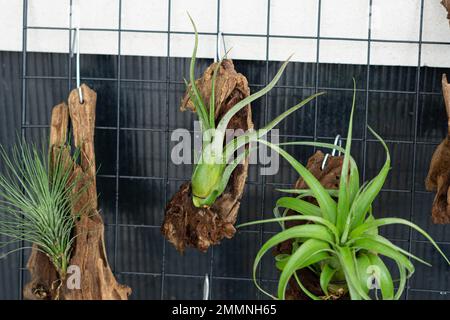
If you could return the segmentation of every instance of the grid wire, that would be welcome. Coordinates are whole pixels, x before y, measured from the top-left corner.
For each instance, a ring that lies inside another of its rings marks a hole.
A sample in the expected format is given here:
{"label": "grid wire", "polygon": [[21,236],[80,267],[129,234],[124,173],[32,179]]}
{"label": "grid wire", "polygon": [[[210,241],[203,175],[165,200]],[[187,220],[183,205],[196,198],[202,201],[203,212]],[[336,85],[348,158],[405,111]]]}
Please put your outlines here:
{"label": "grid wire", "polygon": [[[165,133],[167,146],[170,142],[169,137],[170,130],[169,107],[170,86],[184,83],[170,78],[170,64],[172,58],[170,54],[171,42],[171,35],[178,34],[192,35],[192,32],[176,31],[171,30],[172,1],[168,0],[167,21],[167,30],[150,30],[128,29],[122,28],[122,0],[118,0],[119,11],[118,29],[96,28],[80,28],[79,31],[118,32],[117,77],[82,77],[83,80],[116,82],[116,126],[99,126],[95,128],[115,132],[116,138],[115,175],[99,174],[99,177],[110,178],[114,179],[115,183],[114,211],[115,221],[106,225],[114,228],[114,242],[112,266],[113,270],[117,269],[119,231],[120,227],[144,227],[155,228],[160,227],[152,225],[145,226],[119,223],[120,178],[157,180],[162,181],[164,186],[163,191],[164,203],[170,198],[168,186],[171,181],[186,181],[178,178],[168,178],[170,149],[166,148],[165,167],[166,173],[163,178],[150,176],[140,177],[120,174],[120,131],[144,131]],[[356,90],[365,94],[365,123],[363,137],[352,140],[362,142],[363,154],[363,163],[362,176],[365,181],[366,175],[367,143],[378,141],[368,137],[367,130],[369,97],[371,93],[386,93],[415,94],[413,140],[386,139],[387,143],[412,144],[413,148],[413,160],[412,181],[415,181],[416,154],[418,145],[438,145],[434,142],[422,141],[417,140],[419,99],[421,95],[441,95],[438,92],[420,92],[421,68],[421,53],[423,44],[433,44],[448,45],[450,42],[426,41],[422,40],[424,0],[420,1],[420,28],[418,41],[404,40],[372,39],[371,27],[372,15],[372,4],[373,0],[369,0],[369,10],[368,39],[364,39],[344,37],[321,37],[321,20],[322,0],[318,0],[317,36],[291,36],[270,34],[270,22],[271,0],[267,0],[267,25],[266,34],[222,33],[224,37],[230,36],[237,37],[258,37],[266,39],[265,60],[265,73],[264,84],[249,84],[253,88],[265,86],[269,81],[269,65],[270,61],[269,48],[271,38],[300,39],[311,39],[317,42],[316,46],[315,77],[314,86],[277,85],[276,88],[295,89],[311,89],[315,91],[330,89],[334,91],[353,91],[349,88],[324,87],[319,85],[320,61],[320,40],[357,41],[367,42],[366,88]],[[371,46],[373,42],[384,43],[407,43],[418,44],[418,52],[417,71],[414,91],[406,90],[382,90],[370,88],[371,54]],[[166,79],[162,80],[136,79],[123,79],[121,74],[122,34],[127,32],[138,33],[167,34],[166,75]],[[148,83],[165,84],[166,124],[165,129],[149,128],[131,128],[121,126],[120,115],[120,102],[121,88],[123,82],[132,83]],[[21,115],[21,134],[25,138],[25,130],[31,128],[48,128],[48,125],[29,124],[26,120],[27,90],[27,80],[34,79],[42,79],[67,80],[67,91],[73,89],[72,60],[68,54],[68,76],[55,76],[27,75],[27,30],[54,30],[67,31],[69,35],[69,48],[72,42],[72,10],[70,10],[70,28],[43,26],[28,26],[28,0],[23,0],[23,25],[22,78]],[[162,248],[162,258],[161,273],[139,272],[114,272],[120,275],[148,275],[161,277],[161,286],[160,299],[165,297],[166,276],[181,278],[190,278],[203,279],[202,275],[190,275],[170,273],[166,273],[167,257],[167,246],[164,240]],[[214,248],[211,248],[208,268],[211,292],[210,298],[214,298],[212,291],[216,280],[250,280],[250,278],[216,276],[214,272]],[[315,99],[314,118],[314,131],[312,136],[304,136],[283,134],[279,137],[291,137],[311,139],[315,141],[330,138],[319,136],[318,131],[318,103]],[[415,189],[415,182],[410,190],[388,189],[384,187],[383,192],[411,193],[411,200],[410,219],[412,220],[415,206],[415,195],[428,192]],[[263,175],[260,182],[247,181],[247,185],[258,185],[262,187],[261,200],[265,204],[266,186],[284,184],[268,182]],[[219,37],[221,18],[221,1],[217,0],[217,33],[205,32],[199,32],[200,35],[207,35]],[[25,256],[22,252],[19,261],[19,288],[23,287],[25,275]],[[260,246],[265,236],[274,232],[264,230],[262,226],[256,231],[249,230],[241,232],[248,233],[257,233]],[[263,118],[266,123],[268,118],[268,99],[264,97]],[[413,240],[411,232],[407,241],[410,251],[414,242],[420,243],[424,241]],[[269,279],[264,279],[260,268],[258,275],[259,280],[274,282]],[[440,291],[421,289],[414,289],[415,291],[432,293]],[[407,299],[411,289],[408,284],[406,291]],[[20,288],[18,298],[22,299],[22,292]],[[73,0],[69,0],[72,9]]]}

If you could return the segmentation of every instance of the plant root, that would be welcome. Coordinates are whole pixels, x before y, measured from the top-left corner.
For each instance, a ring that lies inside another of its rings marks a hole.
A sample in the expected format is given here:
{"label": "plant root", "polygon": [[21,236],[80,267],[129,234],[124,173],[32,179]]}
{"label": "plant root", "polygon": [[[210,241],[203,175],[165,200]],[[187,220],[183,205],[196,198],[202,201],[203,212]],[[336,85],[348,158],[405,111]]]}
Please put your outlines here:
{"label": "plant root", "polygon": [[[51,288],[54,293],[55,291],[55,294],[53,300],[60,300],[60,293],[63,282],[64,284],[65,279],[63,278],[59,279],[58,279],[53,282]],[[55,284],[58,283],[58,284],[55,288]]]}
{"label": "plant root", "polygon": [[[234,225],[236,221],[242,195],[244,190],[248,169],[248,162],[246,158],[242,164],[238,165],[234,171],[225,190],[212,206],[203,208],[198,208],[193,205],[190,181],[182,185],[166,206],[164,222],[161,228],[162,233],[175,247],[178,251],[183,252],[186,247],[193,247],[205,252],[212,245],[218,244],[224,238],[232,238],[236,231]],[[223,60],[218,72],[215,84],[215,118],[217,123],[227,111],[240,101],[249,96],[250,92],[247,80],[242,74],[236,72],[232,60]],[[246,131],[253,128],[250,104],[247,105],[232,118],[228,125],[227,129],[239,129]],[[211,81],[216,64],[212,64],[206,70],[200,79],[195,80],[204,101],[209,101],[212,87]],[[195,112],[195,108],[187,92],[182,100],[180,111],[189,110]]]}

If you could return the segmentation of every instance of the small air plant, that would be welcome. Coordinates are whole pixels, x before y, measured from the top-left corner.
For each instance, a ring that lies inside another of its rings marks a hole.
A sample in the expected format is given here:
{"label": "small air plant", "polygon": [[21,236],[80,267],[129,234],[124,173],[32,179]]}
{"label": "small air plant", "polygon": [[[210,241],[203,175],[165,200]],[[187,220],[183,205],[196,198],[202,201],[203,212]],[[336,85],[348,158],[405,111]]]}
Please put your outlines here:
{"label": "small air plant", "polygon": [[[355,101],[355,92],[345,150],[334,145],[311,142],[294,142],[277,145],[264,142],[281,154],[295,169],[310,189],[284,189],[280,191],[296,195],[280,198],[274,211],[276,218],[246,223],[238,227],[264,223],[279,222],[283,230],[264,243],[255,258],[253,269],[253,278],[257,287],[263,292],[274,299],[284,299],[289,280],[293,277],[305,294],[315,300],[332,298],[348,293],[351,299],[373,299],[370,289],[374,287],[381,291],[381,297],[377,296],[379,291],[375,289],[375,297],[385,299],[399,299],[403,293],[407,280],[414,272],[414,266],[411,259],[429,266],[428,263],[396,245],[378,233],[380,227],[395,224],[404,225],[416,230],[428,239],[450,265],[450,262],[435,242],[424,230],[407,220],[398,218],[375,218],[372,213],[372,204],[382,188],[390,169],[391,161],[388,148],[382,138],[369,128],[373,135],[380,141],[386,152],[386,160],[378,175],[370,181],[360,186],[358,168],[350,154],[352,134],[352,123]],[[339,150],[345,153],[338,190],[325,189],[315,177],[301,164],[279,146],[287,144],[308,145]],[[276,266],[281,272],[276,296],[265,291],[257,281],[256,275],[258,266],[264,254],[279,244],[292,239],[292,250],[290,254],[277,255]],[[310,268],[316,275],[324,295],[319,297],[310,292],[302,283],[302,279],[298,276],[297,271],[304,268]],[[398,284],[394,279],[381,257],[392,259],[397,265],[399,276]],[[306,224],[285,228],[283,222],[296,220],[306,222]],[[279,214],[279,207],[293,211],[296,215]],[[318,205],[305,201],[304,197],[314,197]]]}
{"label": "small air plant", "polygon": [[[46,255],[54,266],[59,275],[60,279],[65,279],[74,238],[72,234],[74,225],[74,216],[71,212],[71,202],[81,195],[84,189],[75,188],[78,179],[73,176],[71,161],[67,161],[68,150],[63,147],[53,149],[51,156],[40,150],[35,146],[22,141],[16,146],[12,148],[9,155],[3,147],[0,151],[0,156],[5,166],[6,174],[0,174],[0,235],[5,236],[8,240],[0,244],[2,248],[13,243],[29,242],[35,244],[37,249]],[[22,247],[3,254],[3,258],[13,252],[26,248]],[[78,152],[72,157],[76,158]]]}
{"label": "small air plant", "polygon": [[198,35],[194,20],[189,16],[195,31],[195,43],[190,66],[190,82],[185,81],[190,98],[193,103],[201,125],[203,141],[201,153],[195,166],[191,180],[193,204],[197,207],[210,207],[220,195],[224,192],[233,171],[237,166],[253,149],[241,153],[233,160],[232,158],[239,149],[252,142],[257,142],[259,138],[266,134],[285,118],[323,93],[314,94],[287,110],[261,129],[248,132],[233,139],[225,144],[226,129],[231,118],[247,105],[266,94],[276,85],[288,63],[289,59],[284,63],[270,83],[264,88],[240,101],[224,114],[220,121],[216,124],[215,113],[215,81],[221,62],[217,64],[212,77],[212,87],[208,110],[196,85],[194,72],[198,42]]}

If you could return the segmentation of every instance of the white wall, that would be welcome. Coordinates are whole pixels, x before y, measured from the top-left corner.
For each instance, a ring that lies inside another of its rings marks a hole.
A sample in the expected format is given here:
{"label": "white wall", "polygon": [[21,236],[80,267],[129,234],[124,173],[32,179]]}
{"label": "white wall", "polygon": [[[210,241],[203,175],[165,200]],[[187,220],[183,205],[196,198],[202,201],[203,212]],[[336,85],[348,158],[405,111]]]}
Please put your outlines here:
{"label": "white wall", "polygon": [[[420,11],[421,0],[373,0],[372,13],[370,63],[389,65],[417,65],[419,49]],[[323,62],[365,64],[368,58],[369,16],[369,0],[322,0],[321,13],[320,36],[327,38],[320,41],[319,61]],[[290,53],[295,52],[294,61],[315,62],[317,54],[317,39],[283,38],[279,36],[318,37],[318,0],[271,0],[269,29],[272,36],[269,41],[269,60],[284,60]],[[227,34],[245,33],[247,37],[227,35],[225,39],[227,48],[231,48],[230,57],[244,59],[266,59],[267,9],[267,0],[221,0],[220,17],[220,30]],[[162,33],[121,32],[121,54],[167,56],[168,6],[168,0],[122,0],[122,29],[163,31]],[[78,7],[73,21],[83,28],[101,28],[105,31],[81,31],[81,53],[115,54],[119,52],[118,41],[119,15],[119,0],[72,0]],[[424,0],[423,40],[421,62],[423,66],[450,67],[450,30],[445,11],[438,0]],[[171,0],[170,28],[172,32],[191,32],[192,28],[186,14],[188,10],[196,22],[200,32],[217,33],[217,0]],[[22,24],[23,0],[0,0],[0,50],[22,51]],[[28,26],[43,27],[69,28],[69,0],[28,0]],[[68,53],[69,49],[69,30],[44,30],[28,29],[27,51]],[[171,33],[170,56],[190,57],[193,43],[193,35]],[[204,35],[200,37],[199,57],[213,57],[216,50],[216,35]],[[400,43],[376,41],[378,40],[405,41]],[[344,38],[348,40],[336,40],[332,38]]]}

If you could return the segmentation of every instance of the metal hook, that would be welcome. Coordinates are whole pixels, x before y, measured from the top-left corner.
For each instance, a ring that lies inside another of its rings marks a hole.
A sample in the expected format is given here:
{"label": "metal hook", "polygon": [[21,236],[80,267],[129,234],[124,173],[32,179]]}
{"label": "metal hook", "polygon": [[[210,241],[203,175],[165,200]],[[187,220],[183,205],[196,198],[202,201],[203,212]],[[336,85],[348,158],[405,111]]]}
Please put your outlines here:
{"label": "metal hook", "polygon": [[220,41],[222,38],[222,45],[224,54],[225,52],[225,58],[227,54],[227,53],[224,36],[222,32],[220,30],[217,35],[216,48],[216,54],[214,60],[214,62],[216,62],[220,61],[221,57],[220,55],[221,51],[220,49],[221,49]]}
{"label": "metal hook", "polygon": [[[220,40],[222,37],[222,42],[224,51],[225,53],[225,58],[227,53],[226,49],[225,42],[223,34],[220,30],[220,21],[219,19],[217,29],[218,29],[217,33],[216,50],[216,54],[214,60],[214,62],[216,62],[220,61],[222,57],[220,55],[221,51],[220,50]],[[218,16],[220,20],[220,2],[220,0],[218,3]]]}
{"label": "metal hook", "polygon": [[225,40],[224,36],[222,32],[220,32],[220,35],[222,39],[222,43],[223,49],[225,56],[226,59],[228,52],[226,47]]}
{"label": "metal hook", "polygon": [[[333,144],[337,146],[342,147],[342,139],[340,135],[338,134],[335,138],[334,142]],[[340,150],[333,149],[332,152],[332,156],[335,156],[336,151],[338,151],[338,156],[342,155]]]}
{"label": "metal hook", "polygon": [[[79,22],[79,13],[78,15],[79,10],[78,3],[74,4],[71,3],[70,10],[70,19],[71,29],[74,32],[73,39],[70,50],[70,57],[73,58],[74,52],[76,47],[76,83],[78,90],[80,101],[80,103],[83,103],[83,96],[81,87],[80,82],[80,39]],[[72,24],[73,16],[76,18],[75,23],[76,28],[72,28]]]}
{"label": "metal hook", "polygon": [[78,89],[80,101],[80,103],[83,103],[83,97],[80,82],[80,53],[79,44],[80,42],[79,29],[78,27],[74,29],[74,36],[71,51],[71,58],[73,58],[74,52],[74,47],[76,47],[76,85]]}
{"label": "metal hook", "polygon": [[[340,135],[338,134],[335,138],[335,139],[333,144],[336,146],[342,147],[342,140]],[[331,154],[327,153],[324,158],[321,166],[321,170],[324,170],[325,167],[328,159],[330,155]],[[339,150],[333,149],[331,155],[331,156],[335,156],[337,150],[339,156],[341,155],[341,151]]]}
{"label": "metal hook", "polygon": [[209,300],[209,293],[210,289],[209,282],[209,278],[208,274],[205,274],[203,290],[203,300]]}

